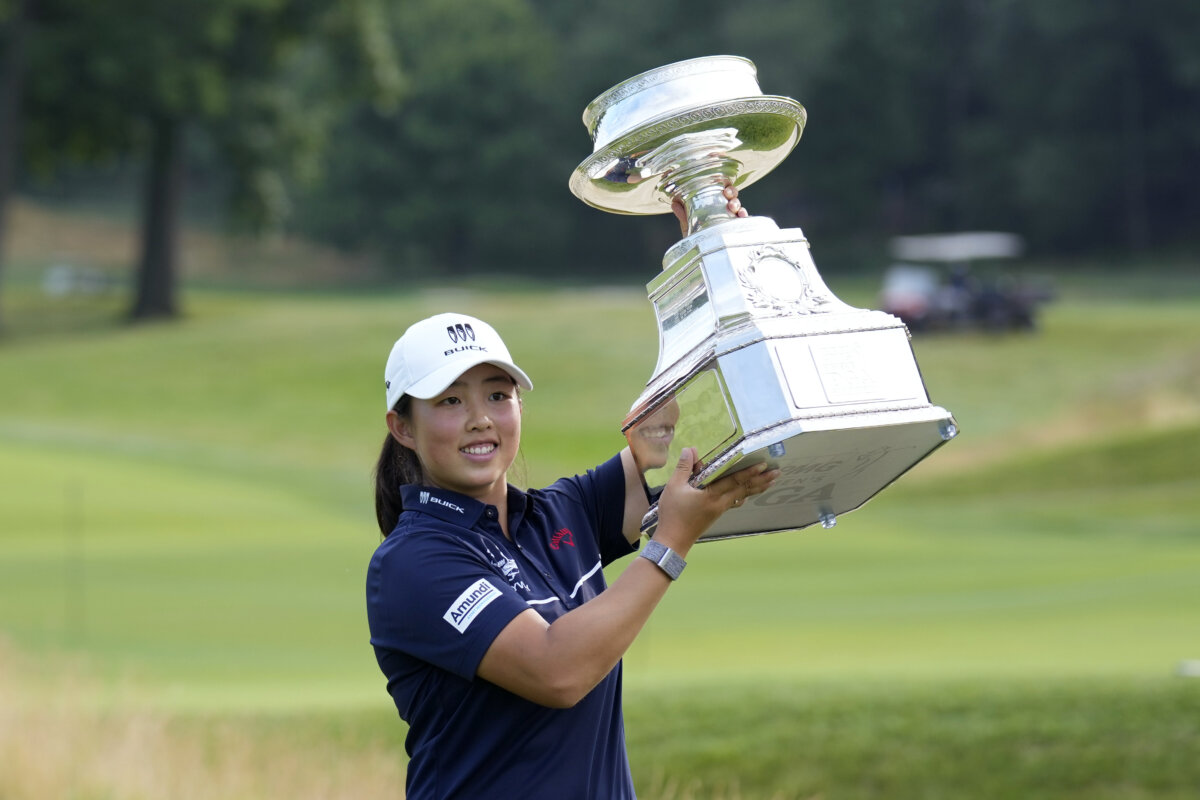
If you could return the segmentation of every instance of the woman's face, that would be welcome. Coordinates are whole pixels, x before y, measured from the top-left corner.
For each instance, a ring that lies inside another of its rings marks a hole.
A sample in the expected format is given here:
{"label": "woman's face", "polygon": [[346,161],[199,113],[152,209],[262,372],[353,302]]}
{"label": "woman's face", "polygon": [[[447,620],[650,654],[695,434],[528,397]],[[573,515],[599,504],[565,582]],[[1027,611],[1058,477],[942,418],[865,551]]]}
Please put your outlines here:
{"label": "woman's face", "polygon": [[465,372],[441,394],[431,399],[412,399],[410,418],[405,419],[393,411],[388,414],[388,427],[400,443],[414,451],[418,455],[427,484],[457,492],[494,505],[502,500],[507,490],[506,474],[519,449],[521,426],[521,406],[514,381],[504,369],[482,363]]}

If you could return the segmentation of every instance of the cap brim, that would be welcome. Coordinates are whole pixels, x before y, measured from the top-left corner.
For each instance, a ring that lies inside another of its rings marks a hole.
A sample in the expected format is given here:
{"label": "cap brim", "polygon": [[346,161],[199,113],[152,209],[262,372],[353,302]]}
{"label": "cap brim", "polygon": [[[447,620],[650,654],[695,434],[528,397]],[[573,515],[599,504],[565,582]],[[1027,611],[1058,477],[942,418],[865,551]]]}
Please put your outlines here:
{"label": "cap brim", "polygon": [[445,365],[411,386],[403,393],[419,399],[430,399],[439,395],[466,371],[481,364],[491,364],[507,372],[523,390],[533,390],[533,384],[527,375],[513,363],[499,359],[481,358],[477,360],[460,359]]}

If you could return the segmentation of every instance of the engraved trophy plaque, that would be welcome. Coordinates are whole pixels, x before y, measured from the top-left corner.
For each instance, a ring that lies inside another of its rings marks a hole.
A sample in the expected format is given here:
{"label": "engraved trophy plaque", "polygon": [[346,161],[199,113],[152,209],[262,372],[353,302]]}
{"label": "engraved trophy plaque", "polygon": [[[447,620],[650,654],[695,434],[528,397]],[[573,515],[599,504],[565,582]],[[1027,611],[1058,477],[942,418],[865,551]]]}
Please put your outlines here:
{"label": "engraved trophy plaque", "polygon": [[[807,118],[804,108],[791,98],[763,95],[753,63],[737,56],[714,56],[675,63],[633,77],[595,98],[582,115],[595,149],[571,175],[570,188],[584,203],[621,215],[670,213],[673,199],[686,207],[688,234],[665,253],[662,272],[646,286],[657,317],[660,350],[655,371],[622,427],[650,489],[664,487],[684,446],[695,446],[702,466],[693,481],[701,486],[727,473],[765,461],[782,470],[774,488],[725,513],[703,537],[712,540],[798,529],[817,523],[831,528],[839,515],[859,507],[958,432],[952,414],[930,402],[903,322],[888,313],[851,307],[834,296],[820,278],[800,228],[781,229],[767,217],[739,218],[728,212],[722,190],[730,182],[741,190],[780,164],[797,144]],[[642,527],[652,531],[658,519],[653,506]]]}

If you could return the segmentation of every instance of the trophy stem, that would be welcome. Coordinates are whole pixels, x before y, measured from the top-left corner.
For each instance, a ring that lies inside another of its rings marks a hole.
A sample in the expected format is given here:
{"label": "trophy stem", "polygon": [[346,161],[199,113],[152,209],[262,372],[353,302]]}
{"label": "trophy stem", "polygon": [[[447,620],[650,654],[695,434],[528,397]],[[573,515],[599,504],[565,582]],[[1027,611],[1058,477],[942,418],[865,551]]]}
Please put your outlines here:
{"label": "trophy stem", "polygon": [[667,190],[673,198],[678,197],[684,204],[687,214],[687,236],[709,227],[735,219],[737,216],[728,211],[728,201],[723,192],[724,186],[729,182],[724,180],[716,181],[706,177],[700,189],[679,188],[672,192],[670,186]]}
{"label": "trophy stem", "polygon": [[682,202],[687,212],[688,236],[710,226],[736,219],[736,215],[729,212],[723,190],[725,186],[734,183],[744,168],[743,163],[729,154],[742,144],[734,128],[721,128],[676,136],[638,159],[637,165],[651,175],[659,175],[659,190],[672,198]]}

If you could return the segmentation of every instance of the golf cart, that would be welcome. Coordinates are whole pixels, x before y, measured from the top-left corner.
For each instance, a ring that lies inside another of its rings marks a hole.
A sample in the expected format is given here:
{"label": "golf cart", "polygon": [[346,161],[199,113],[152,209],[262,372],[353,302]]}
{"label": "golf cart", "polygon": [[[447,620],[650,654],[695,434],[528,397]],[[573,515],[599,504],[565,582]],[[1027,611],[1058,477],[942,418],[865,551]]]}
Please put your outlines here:
{"label": "golf cart", "polygon": [[1047,286],[1003,272],[975,270],[975,262],[1016,258],[1024,251],[1022,238],[1012,233],[966,232],[962,233],[896,237],[891,241],[891,252],[896,261],[885,271],[880,297],[880,307],[903,320],[911,331],[959,329],[982,329],[990,331],[1029,330],[1035,328],[1037,307],[1053,298],[1053,293]]}

